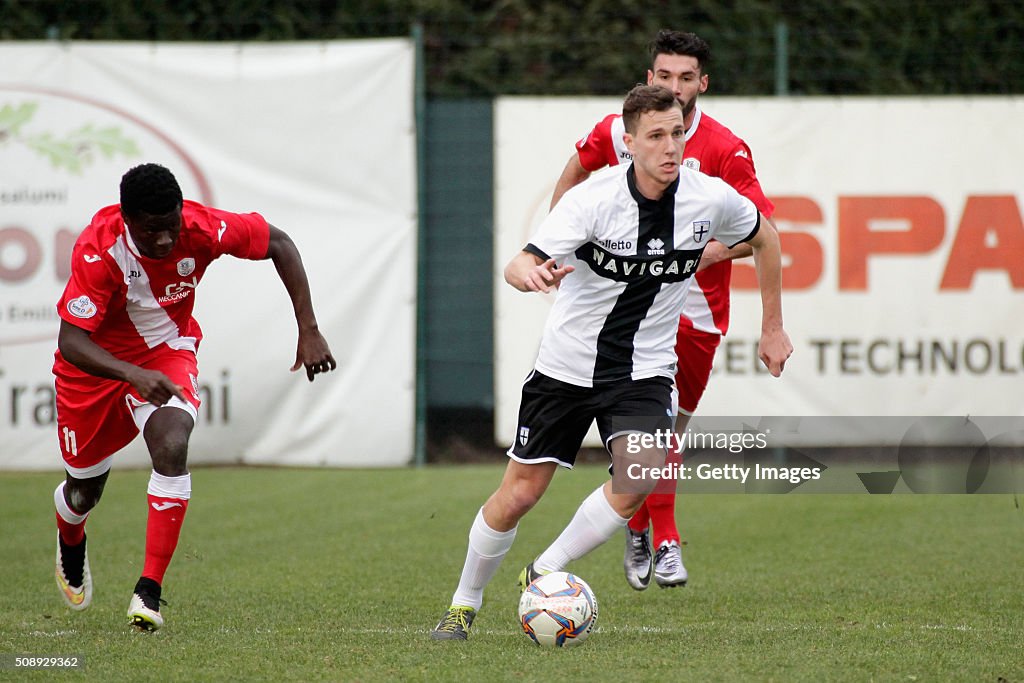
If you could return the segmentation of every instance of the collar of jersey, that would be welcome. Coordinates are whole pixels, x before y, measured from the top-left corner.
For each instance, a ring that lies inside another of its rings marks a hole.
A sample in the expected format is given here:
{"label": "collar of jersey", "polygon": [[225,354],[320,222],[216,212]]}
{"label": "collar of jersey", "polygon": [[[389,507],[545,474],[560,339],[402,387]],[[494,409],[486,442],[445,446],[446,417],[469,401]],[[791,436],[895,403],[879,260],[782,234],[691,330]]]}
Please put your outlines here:
{"label": "collar of jersey", "polygon": [[685,134],[684,141],[688,142],[695,134],[698,129],[702,117],[702,113],[698,105],[694,105],[694,118],[689,128]]}
{"label": "collar of jersey", "polygon": [[653,200],[646,197],[640,192],[636,186],[635,164],[631,162],[626,172],[626,180],[629,191],[636,202],[641,206],[652,206],[673,200],[675,194],[679,184],[679,176],[667,187],[661,198],[657,200]]}
{"label": "collar of jersey", "polygon": [[142,255],[133,240],[128,227],[125,223],[125,243],[131,253],[137,258],[144,258],[142,259],[154,260],[149,257]]}

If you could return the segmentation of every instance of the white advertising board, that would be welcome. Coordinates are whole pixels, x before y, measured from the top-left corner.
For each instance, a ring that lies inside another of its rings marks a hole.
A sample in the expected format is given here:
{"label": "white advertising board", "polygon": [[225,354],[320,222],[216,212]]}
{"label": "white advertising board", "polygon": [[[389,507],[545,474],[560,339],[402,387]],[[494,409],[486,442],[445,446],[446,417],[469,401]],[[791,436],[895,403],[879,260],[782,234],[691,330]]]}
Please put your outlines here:
{"label": "white advertising board", "polygon": [[[1024,118],[1024,97],[890,98],[704,98],[701,107],[749,143],[763,189],[776,205],[784,259],[784,315],[795,351],[781,379],[770,378],[756,358],[761,308],[751,265],[737,264],[733,273],[731,330],[719,348],[712,378],[697,412],[706,415],[854,416],[859,415],[1020,415],[1024,409],[1024,326],[1024,227],[1021,215],[1024,185],[1018,162],[1024,153],[1024,137],[1012,133]],[[521,381],[532,365],[549,302],[546,296],[521,294],[503,283],[500,272],[546,214],[554,184],[573,151],[573,146],[601,117],[622,108],[618,98],[508,98],[496,101],[495,275],[496,285],[496,440],[508,444],[514,433]],[[872,442],[870,433],[840,440],[836,445]]]}
{"label": "white advertising board", "polygon": [[[0,469],[56,469],[61,466],[52,406],[52,363],[58,325],[55,306],[68,276],[71,246],[97,209],[118,202],[118,180],[128,168],[144,162],[162,163],[175,173],[186,197],[229,211],[260,213],[295,240],[307,269],[319,324],[341,366],[309,385],[303,372],[292,373],[297,334],[289,299],[271,263],[221,259],[213,265],[198,289],[195,316],[205,331],[199,358],[203,405],[190,448],[190,462],[349,466],[403,465],[412,459],[414,414],[416,190],[413,100],[414,50],[408,39],[290,44],[5,43],[0,50],[0,284]],[[144,465],[149,461],[139,438],[114,463]]]}

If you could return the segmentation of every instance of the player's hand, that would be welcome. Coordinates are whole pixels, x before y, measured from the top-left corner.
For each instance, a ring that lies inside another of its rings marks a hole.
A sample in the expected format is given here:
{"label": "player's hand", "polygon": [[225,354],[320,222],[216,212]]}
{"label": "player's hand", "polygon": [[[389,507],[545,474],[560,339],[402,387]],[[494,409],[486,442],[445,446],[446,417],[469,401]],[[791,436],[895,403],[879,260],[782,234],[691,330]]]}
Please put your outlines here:
{"label": "player's hand", "polygon": [[308,381],[312,382],[317,374],[324,373],[336,369],[337,363],[333,356],[325,339],[317,329],[313,331],[304,333],[300,332],[295,363],[289,370],[294,372],[305,366]]}
{"label": "player's hand", "polygon": [[138,392],[143,399],[156,406],[163,406],[173,397],[177,397],[184,402],[188,402],[185,392],[185,388],[172,382],[163,372],[145,369],[140,367],[132,373],[128,381]]}
{"label": "player's hand", "polygon": [[543,263],[536,266],[529,271],[524,282],[527,290],[548,293],[553,288],[557,289],[562,279],[576,269],[570,265],[558,268],[554,259],[549,259]]}
{"label": "player's hand", "polygon": [[780,327],[769,331],[762,331],[758,349],[758,356],[773,376],[779,377],[783,371],[787,360],[793,352],[793,346],[785,330]]}

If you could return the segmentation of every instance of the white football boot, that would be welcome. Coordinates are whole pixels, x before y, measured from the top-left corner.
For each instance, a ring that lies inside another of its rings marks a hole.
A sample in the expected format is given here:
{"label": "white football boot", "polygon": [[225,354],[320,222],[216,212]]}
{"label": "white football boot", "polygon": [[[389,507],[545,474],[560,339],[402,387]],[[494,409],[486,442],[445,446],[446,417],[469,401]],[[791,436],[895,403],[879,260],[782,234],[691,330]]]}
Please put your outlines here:
{"label": "white football boot", "polygon": [[657,552],[655,559],[655,581],[663,588],[679,586],[685,586],[688,579],[688,573],[682,561],[680,548],[678,542],[662,542]]}

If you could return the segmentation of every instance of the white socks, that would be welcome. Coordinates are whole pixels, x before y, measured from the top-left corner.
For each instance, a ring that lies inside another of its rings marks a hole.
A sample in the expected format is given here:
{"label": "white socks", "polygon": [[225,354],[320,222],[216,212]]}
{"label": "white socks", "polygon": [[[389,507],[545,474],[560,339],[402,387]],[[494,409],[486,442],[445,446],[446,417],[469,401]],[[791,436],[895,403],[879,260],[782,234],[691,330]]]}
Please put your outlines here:
{"label": "white socks", "polygon": [[629,518],[620,517],[611,506],[604,493],[603,484],[589,495],[580,506],[571,521],[559,536],[534,562],[534,569],[541,573],[564,570],[571,560],[578,559],[613,537],[628,523]]}
{"label": "white socks", "polygon": [[83,523],[88,516],[88,512],[81,514],[74,511],[68,504],[65,499],[64,492],[66,484],[66,480],[60,483],[56,488],[54,492],[54,502],[57,514],[67,523],[73,525],[78,525]]}
{"label": "white socks", "polygon": [[147,493],[151,495],[163,498],[167,498],[189,500],[191,492],[191,483],[190,472],[180,476],[172,477],[161,475],[154,470],[151,474],[147,489]]}
{"label": "white socks", "polygon": [[452,605],[467,606],[478,610],[482,604],[484,587],[488,584],[512,545],[516,534],[516,527],[504,532],[492,530],[485,522],[481,507],[470,529],[467,555],[458,586],[452,598]]}

